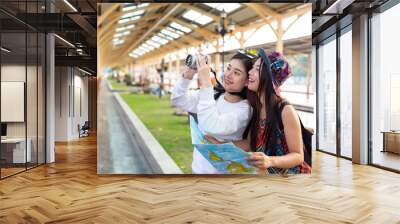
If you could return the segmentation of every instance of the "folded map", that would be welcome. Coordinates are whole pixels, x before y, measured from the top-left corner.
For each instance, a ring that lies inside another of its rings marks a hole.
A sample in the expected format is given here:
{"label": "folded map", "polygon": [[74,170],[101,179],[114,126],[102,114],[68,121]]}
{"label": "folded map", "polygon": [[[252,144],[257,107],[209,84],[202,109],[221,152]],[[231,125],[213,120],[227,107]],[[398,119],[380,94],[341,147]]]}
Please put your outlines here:
{"label": "folded map", "polygon": [[217,144],[210,144],[205,138],[203,132],[199,128],[196,122],[192,116],[190,116],[190,126],[192,139],[192,143],[197,150],[222,174],[256,174],[257,172],[256,168],[248,164],[247,160],[245,158],[249,156],[247,152],[237,147],[233,143]]}

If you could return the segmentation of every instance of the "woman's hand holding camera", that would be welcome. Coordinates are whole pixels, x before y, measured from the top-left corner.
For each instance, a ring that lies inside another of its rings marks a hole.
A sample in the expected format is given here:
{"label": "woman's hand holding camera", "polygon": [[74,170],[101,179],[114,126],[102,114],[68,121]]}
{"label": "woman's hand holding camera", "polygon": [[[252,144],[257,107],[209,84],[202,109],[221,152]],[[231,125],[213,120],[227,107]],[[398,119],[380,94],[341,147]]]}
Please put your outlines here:
{"label": "woman's hand holding camera", "polygon": [[186,67],[183,73],[183,78],[190,80],[192,80],[196,72],[196,70],[189,68],[191,67],[186,66]]}
{"label": "woman's hand holding camera", "polygon": [[212,85],[210,76],[210,72],[211,70],[209,66],[206,62],[205,57],[201,55],[197,55],[196,59],[198,76],[200,84],[200,88],[204,88],[211,87]]}

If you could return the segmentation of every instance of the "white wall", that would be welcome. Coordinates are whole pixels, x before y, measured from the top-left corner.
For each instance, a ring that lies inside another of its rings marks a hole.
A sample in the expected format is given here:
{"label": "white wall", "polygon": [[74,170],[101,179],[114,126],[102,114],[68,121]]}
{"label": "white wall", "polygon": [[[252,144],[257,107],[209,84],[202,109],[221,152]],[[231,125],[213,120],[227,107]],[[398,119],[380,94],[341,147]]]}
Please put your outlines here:
{"label": "white wall", "polygon": [[[71,124],[72,128],[71,130],[71,134],[74,138],[79,137],[78,129],[77,128],[78,124],[83,125],[85,121],[88,121],[88,79],[89,78],[80,76],[82,74],[78,70],[74,70],[74,92],[72,97],[74,100],[74,106],[71,111],[72,111],[72,115]],[[79,72],[78,74],[77,76],[77,72]]]}
{"label": "white wall", "polygon": [[55,87],[56,85],[55,98],[55,120],[56,126],[55,141],[67,141],[79,138],[78,128],[78,124],[83,125],[88,119],[88,78],[81,76],[84,74],[75,68],[67,67],[56,67],[56,80]]}
{"label": "white wall", "polygon": [[[26,73],[25,68],[26,70],[25,64],[23,65],[2,65],[1,68],[1,81],[14,81],[25,82],[25,75]],[[23,122],[7,122],[7,136],[10,137],[25,137],[25,123]],[[1,110],[5,110],[8,108],[1,108]]]}
{"label": "white wall", "polygon": [[68,92],[69,92],[68,88],[70,82],[69,69],[66,67],[56,67],[55,70],[55,141],[68,141],[68,121],[69,113],[68,109],[69,105],[68,101],[69,99]]}
{"label": "white wall", "polygon": [[[7,137],[12,138],[24,138],[25,134],[29,140],[32,158],[32,162],[36,162],[36,158],[39,158],[39,163],[44,163],[44,152],[45,148],[44,135],[45,134],[44,127],[45,124],[43,108],[44,110],[44,85],[43,81],[44,75],[42,72],[41,66],[38,67],[29,65],[25,67],[25,64],[3,64],[1,67],[1,76],[2,86],[3,87],[4,82],[16,82],[25,83],[26,87],[26,102],[24,99],[25,88],[23,87],[17,90],[13,90],[18,92],[13,94],[22,94],[21,98],[22,102],[13,101],[14,104],[20,104],[19,108],[14,108],[11,106],[5,106],[2,101],[2,114],[7,113],[20,113],[20,118],[22,115],[22,120],[17,122],[5,122],[7,125]],[[8,92],[2,87],[2,99],[10,97],[3,94],[11,94],[10,90]],[[25,113],[27,117],[24,117]]]}
{"label": "white wall", "polygon": [[2,65],[1,67],[2,71],[1,73],[2,77],[2,81],[21,81],[25,82],[25,73],[26,75],[25,68],[26,70],[25,64],[23,65]]}

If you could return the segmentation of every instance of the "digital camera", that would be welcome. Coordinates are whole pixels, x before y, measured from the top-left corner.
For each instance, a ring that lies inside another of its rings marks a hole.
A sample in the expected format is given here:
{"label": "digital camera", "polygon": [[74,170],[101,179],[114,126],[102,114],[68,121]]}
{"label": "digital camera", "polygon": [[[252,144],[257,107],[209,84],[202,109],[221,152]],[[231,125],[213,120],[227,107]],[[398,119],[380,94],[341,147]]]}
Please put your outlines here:
{"label": "digital camera", "polygon": [[[190,54],[186,57],[185,61],[185,65],[194,70],[197,70],[197,65],[196,61],[197,59],[195,54]],[[207,56],[203,55],[200,55],[204,57],[206,63],[208,63],[208,59]]]}

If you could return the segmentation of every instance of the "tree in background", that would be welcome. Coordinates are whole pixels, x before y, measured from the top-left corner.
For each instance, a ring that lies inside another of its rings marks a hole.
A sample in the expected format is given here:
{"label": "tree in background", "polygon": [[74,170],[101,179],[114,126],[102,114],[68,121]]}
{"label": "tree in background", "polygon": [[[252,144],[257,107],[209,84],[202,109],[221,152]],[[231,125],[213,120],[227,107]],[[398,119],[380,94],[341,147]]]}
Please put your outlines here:
{"label": "tree in background", "polygon": [[124,83],[128,86],[132,85],[132,76],[128,73],[127,72],[124,76]]}

